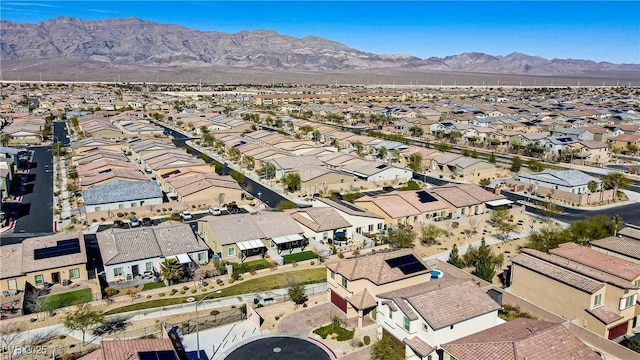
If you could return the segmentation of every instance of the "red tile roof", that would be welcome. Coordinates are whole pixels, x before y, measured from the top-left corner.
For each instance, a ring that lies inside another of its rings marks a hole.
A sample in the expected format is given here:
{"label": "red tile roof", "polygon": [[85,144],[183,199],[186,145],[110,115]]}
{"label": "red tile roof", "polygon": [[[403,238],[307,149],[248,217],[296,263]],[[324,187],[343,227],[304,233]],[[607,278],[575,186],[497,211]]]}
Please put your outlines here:
{"label": "red tile roof", "polygon": [[138,353],[142,352],[163,351],[175,351],[172,343],[170,339],[136,339],[132,340],[123,340],[101,341],[101,348],[82,357],[78,360],[139,360]]}
{"label": "red tile roof", "polygon": [[606,307],[602,306],[594,309],[586,309],[587,312],[595,317],[600,321],[606,325],[611,324],[623,318],[615,312],[605,308]]}
{"label": "red tile roof", "polygon": [[606,254],[584,246],[569,242],[561,244],[559,248],[551,249],[550,253],[597,270],[604,272],[631,282],[640,277],[640,264],[632,262],[610,255]]}
{"label": "red tile roof", "polygon": [[460,360],[498,359],[503,360],[546,360],[550,359],[559,360],[592,360],[601,359],[589,347],[572,334],[561,324],[522,318],[520,318],[450,342],[441,346],[444,351]]}
{"label": "red tile roof", "polygon": [[609,237],[602,239],[591,242],[592,247],[604,249],[623,255],[631,257],[640,260],[640,241],[632,239],[627,238],[615,237]]}

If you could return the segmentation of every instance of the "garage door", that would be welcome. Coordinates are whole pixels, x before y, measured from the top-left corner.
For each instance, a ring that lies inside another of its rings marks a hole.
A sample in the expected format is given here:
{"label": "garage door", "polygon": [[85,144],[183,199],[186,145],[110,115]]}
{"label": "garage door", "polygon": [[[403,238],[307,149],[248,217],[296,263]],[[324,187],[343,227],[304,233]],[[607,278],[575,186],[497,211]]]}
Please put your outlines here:
{"label": "garage door", "polygon": [[627,332],[628,326],[628,322],[625,322],[614,327],[609,330],[609,334],[608,339],[612,340],[613,339],[626,334]]}
{"label": "garage door", "polygon": [[347,304],[346,300],[341,297],[336,293],[332,290],[331,291],[331,302],[337,306],[339,308],[345,313],[347,312]]}

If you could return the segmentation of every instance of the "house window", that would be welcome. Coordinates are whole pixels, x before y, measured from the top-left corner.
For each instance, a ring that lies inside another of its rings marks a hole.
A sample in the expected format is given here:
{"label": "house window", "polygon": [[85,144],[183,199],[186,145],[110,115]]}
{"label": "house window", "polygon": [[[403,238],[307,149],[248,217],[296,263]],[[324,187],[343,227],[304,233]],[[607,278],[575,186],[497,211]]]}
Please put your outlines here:
{"label": "house window", "polygon": [[397,224],[400,225],[402,224],[402,219],[397,219]]}
{"label": "house window", "polygon": [[368,232],[373,232],[374,228],[373,224],[370,224],[368,227]]}
{"label": "house window", "polygon": [[35,285],[40,285],[44,284],[44,278],[42,274],[38,275],[35,275]]}
{"label": "house window", "polygon": [[634,285],[636,288],[640,288],[640,280],[636,280],[638,281],[635,281]]}
{"label": "house window", "polygon": [[382,223],[378,223],[377,230],[381,230],[383,226],[383,224]]}
{"label": "house window", "polygon": [[602,294],[597,294],[594,299],[594,306],[600,306],[602,303]]}
{"label": "house window", "polygon": [[136,202],[132,202],[131,205],[131,207],[137,207],[138,205],[138,203]]}
{"label": "house window", "polygon": [[114,277],[122,276],[123,274],[123,268],[121,267],[116,267],[118,268],[114,268]]}
{"label": "house window", "polygon": [[198,259],[199,263],[206,263],[207,261],[207,254],[204,252],[200,252],[202,253],[198,253]]}
{"label": "house window", "polygon": [[428,325],[425,323],[423,323],[422,326],[422,328],[424,332],[428,332]]}
{"label": "house window", "polygon": [[348,280],[347,278],[343,276],[342,279],[342,286],[346,289],[348,286]]}
{"label": "house window", "polygon": [[335,273],[334,271],[330,271],[330,275],[331,279],[335,279]]}
{"label": "house window", "polygon": [[78,279],[80,276],[79,270],[78,268],[74,268],[69,270],[69,278],[72,279]]}
{"label": "house window", "polygon": [[94,211],[97,212],[101,211],[101,207],[94,207]]}
{"label": "house window", "polygon": [[324,240],[328,239],[328,232],[323,232],[323,238]]}
{"label": "house window", "polygon": [[151,262],[146,262],[145,267],[145,271],[152,271],[153,269],[153,263]]}
{"label": "house window", "polygon": [[118,207],[119,209],[123,209],[124,208],[124,204],[119,204]]}
{"label": "house window", "polygon": [[405,316],[403,320],[405,321],[403,321],[404,329],[407,331],[411,330],[410,329],[410,320]]}
{"label": "house window", "polygon": [[388,305],[387,304],[388,311],[388,315],[389,319],[392,319],[393,317],[393,312],[394,312],[392,308]]}
{"label": "house window", "polygon": [[235,256],[236,255],[235,246],[234,248],[233,246],[228,248],[228,256],[231,257]]}
{"label": "house window", "polygon": [[622,299],[621,304],[624,305],[620,307],[623,309],[626,309],[634,305],[635,300],[636,296],[629,296],[629,297]]}

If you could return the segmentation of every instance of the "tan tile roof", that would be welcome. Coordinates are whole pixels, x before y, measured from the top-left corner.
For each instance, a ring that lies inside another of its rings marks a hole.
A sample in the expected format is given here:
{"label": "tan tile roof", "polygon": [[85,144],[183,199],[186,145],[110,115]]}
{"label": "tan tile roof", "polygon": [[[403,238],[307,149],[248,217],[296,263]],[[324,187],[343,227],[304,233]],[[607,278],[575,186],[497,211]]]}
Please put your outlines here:
{"label": "tan tile roof", "polygon": [[605,273],[600,272],[578,265],[569,262],[561,257],[549,254],[543,253],[539,251],[531,249],[521,249],[521,252],[530,255],[546,262],[583,276],[601,283],[607,283],[622,289],[634,289],[633,285],[629,282]]}
{"label": "tan tile roof", "polygon": [[550,253],[572,261],[607,273],[632,282],[640,276],[640,264],[629,261],[597,251],[593,249],[570,242],[562,244],[557,248],[549,250]]}
{"label": "tan tile roof", "polygon": [[603,239],[602,239],[591,242],[592,247],[600,248],[608,250],[616,253],[634,258],[640,261],[640,241],[632,239],[627,238],[613,237],[608,237]]}
{"label": "tan tile roof", "polygon": [[500,199],[504,199],[504,196],[491,193],[474,184],[451,184],[449,185],[434,187],[426,191],[432,194],[435,194],[442,199],[457,208],[462,207],[466,207],[481,204],[486,202]]}
{"label": "tan tile roof", "polygon": [[326,264],[327,268],[345,277],[350,281],[362,279],[366,279],[377,285],[389,283],[424,274],[431,273],[428,269],[411,274],[406,275],[398,268],[391,268],[385,260],[407,255],[414,255],[416,261],[420,261],[411,249],[400,249],[400,250],[378,253],[348,259],[344,259]]}
{"label": "tan tile roof", "polygon": [[526,254],[520,254],[511,259],[512,263],[522,266],[539,274],[555,280],[587,293],[592,294],[604,287],[603,283],[563,268]]}
{"label": "tan tile roof", "polygon": [[514,320],[441,345],[444,351],[460,360],[498,359],[503,360],[547,360],[551,359],[558,360],[592,360],[601,359],[590,348],[571,333],[561,324],[522,318]]}
{"label": "tan tile roof", "polygon": [[622,235],[626,237],[638,240],[640,240],[640,227],[630,225],[626,225],[624,228],[619,231],[618,232],[619,235]]}
{"label": "tan tile roof", "polygon": [[500,306],[470,279],[457,279],[449,277],[427,282],[377,295],[382,299],[392,299],[405,315],[412,320],[418,319],[416,314],[406,314],[404,310],[408,305],[420,315],[432,328],[436,330],[482,315],[499,310]]}
{"label": "tan tile roof", "polygon": [[366,202],[371,202],[377,206],[392,219],[396,219],[411,216],[416,216],[422,213],[408,202],[399,196],[393,195],[391,196],[381,196],[373,198],[368,196],[361,197],[353,202],[357,205]]}
{"label": "tan tile roof", "polygon": [[[20,244],[2,246],[0,253],[0,278],[4,279],[21,275],[27,273],[42,270],[53,269],[66,266],[75,265],[86,264],[87,260],[84,238],[82,233],[74,232],[62,232],[56,234],[38,237],[34,237],[26,239]],[[53,257],[42,259],[35,259],[34,254],[36,249],[42,249],[56,246],[58,241],[67,240],[69,239],[78,239],[80,247],[80,252],[78,253]]]}
{"label": "tan tile roof", "polygon": [[377,306],[377,302],[375,298],[374,298],[366,288],[351,296],[346,298],[346,302],[347,301],[357,309],[369,309]]}
{"label": "tan tile roof", "polygon": [[198,220],[198,222],[207,222],[213,239],[223,245],[232,244],[243,241],[262,239],[269,239],[277,237],[304,233],[299,225],[288,213],[282,212],[260,212],[252,214],[235,214],[223,216],[207,216]]}
{"label": "tan tile roof", "polygon": [[343,229],[352,227],[352,225],[339,214],[334,208],[328,207],[312,207],[308,208],[300,209],[293,211],[291,215],[293,219],[308,228],[316,232],[321,232],[326,231]]}
{"label": "tan tile roof", "polygon": [[319,201],[337,210],[349,215],[354,216],[359,216],[371,218],[382,219],[383,217],[377,214],[371,212],[367,210],[363,209],[357,207],[352,204],[345,205],[341,202],[337,202],[328,198],[318,197],[320,198],[316,198],[316,201]]}
{"label": "tan tile roof", "polygon": [[139,352],[164,351],[168,350],[175,351],[172,343],[170,339],[136,339],[134,340],[126,340],[104,341],[101,344],[103,355],[103,360],[139,360],[138,354]]}
{"label": "tan tile roof", "polygon": [[623,318],[615,312],[606,308],[602,306],[594,309],[586,309],[586,311],[595,317],[603,323],[607,325],[615,322]]}
{"label": "tan tile roof", "polygon": [[416,354],[423,358],[432,353],[436,348],[432,347],[417,336],[412,337],[411,339],[407,338],[403,339],[403,343],[410,347]]}

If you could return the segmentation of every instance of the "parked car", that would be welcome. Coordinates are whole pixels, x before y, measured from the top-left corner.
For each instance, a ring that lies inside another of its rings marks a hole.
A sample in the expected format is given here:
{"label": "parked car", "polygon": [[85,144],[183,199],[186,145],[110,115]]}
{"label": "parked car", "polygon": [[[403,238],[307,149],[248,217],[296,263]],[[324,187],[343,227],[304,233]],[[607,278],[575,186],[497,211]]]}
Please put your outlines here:
{"label": "parked car", "polygon": [[189,220],[193,219],[193,218],[192,214],[188,211],[185,210],[185,211],[180,212],[180,215],[183,221]]}
{"label": "parked car", "polygon": [[221,210],[217,207],[213,207],[209,208],[209,213],[212,215],[217,216],[221,215]]}
{"label": "parked car", "polygon": [[130,226],[133,227],[138,227],[140,226],[140,222],[137,217],[133,216],[130,220]]}
{"label": "parked car", "polygon": [[145,226],[149,226],[153,225],[153,224],[152,220],[148,217],[146,217],[142,219],[142,225]]}

